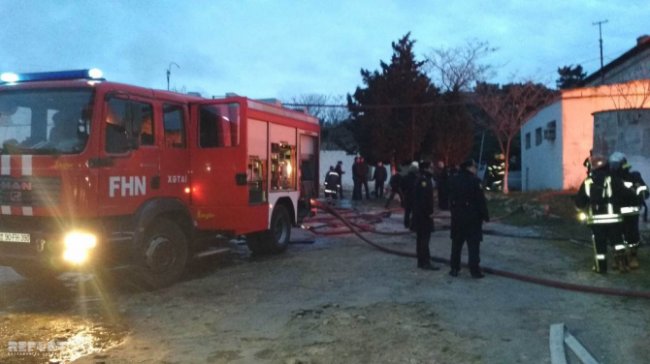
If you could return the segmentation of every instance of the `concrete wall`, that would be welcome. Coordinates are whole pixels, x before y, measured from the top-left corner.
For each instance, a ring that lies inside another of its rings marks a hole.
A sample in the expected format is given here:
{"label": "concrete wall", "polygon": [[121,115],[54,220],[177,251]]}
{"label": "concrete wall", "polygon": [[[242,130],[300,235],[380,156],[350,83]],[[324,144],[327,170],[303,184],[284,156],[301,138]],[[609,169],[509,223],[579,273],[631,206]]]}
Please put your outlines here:
{"label": "concrete wall", "polygon": [[635,110],[605,111],[594,114],[594,152],[603,155],[609,155],[616,151],[624,153],[627,157],[628,162],[632,165],[632,169],[639,171],[647,182],[650,177],[650,109],[641,110],[637,109]]}

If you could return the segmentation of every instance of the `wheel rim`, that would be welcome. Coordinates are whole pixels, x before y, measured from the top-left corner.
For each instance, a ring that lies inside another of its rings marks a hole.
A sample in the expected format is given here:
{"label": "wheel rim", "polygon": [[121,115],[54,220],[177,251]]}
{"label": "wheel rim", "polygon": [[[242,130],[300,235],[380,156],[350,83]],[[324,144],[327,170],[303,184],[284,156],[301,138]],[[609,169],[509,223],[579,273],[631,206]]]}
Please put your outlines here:
{"label": "wheel rim", "polygon": [[151,241],[146,252],[146,262],[149,268],[154,272],[158,273],[166,271],[173,267],[177,259],[176,256],[176,250],[174,249],[174,245],[170,239],[161,236],[153,239]]}

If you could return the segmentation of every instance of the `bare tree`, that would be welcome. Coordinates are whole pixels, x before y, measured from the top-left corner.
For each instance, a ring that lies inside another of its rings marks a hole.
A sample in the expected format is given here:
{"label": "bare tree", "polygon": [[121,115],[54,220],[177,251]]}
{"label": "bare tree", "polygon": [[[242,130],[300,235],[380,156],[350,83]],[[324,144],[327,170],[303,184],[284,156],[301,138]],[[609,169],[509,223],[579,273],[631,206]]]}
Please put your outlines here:
{"label": "bare tree", "polygon": [[285,105],[293,107],[303,107],[309,114],[318,118],[321,124],[336,124],[349,119],[350,115],[346,103],[345,97],[342,95],[335,95],[337,96],[312,93],[314,94],[305,94],[293,97],[289,103],[285,103]]}
{"label": "bare tree", "polygon": [[644,107],[650,97],[650,79],[646,78],[627,82],[614,84],[610,89],[611,95],[610,95],[617,111],[640,109]]}
{"label": "bare tree", "polygon": [[503,184],[503,192],[508,194],[508,180],[509,164],[512,142],[519,132],[524,122],[542,106],[552,100],[555,92],[542,85],[527,81],[527,82],[504,85],[501,89],[498,85],[491,85],[483,83],[476,86],[476,102],[485,113],[483,123],[496,137],[501,151],[505,157],[505,174]]}
{"label": "bare tree", "polygon": [[467,96],[476,83],[484,80],[493,74],[492,66],[480,62],[486,57],[497,50],[486,42],[475,40],[468,40],[462,45],[457,47],[444,49],[444,48],[433,49],[426,59],[425,67],[431,79],[442,87],[443,95],[442,102],[436,113],[432,122],[432,127],[426,139],[430,144],[429,148],[431,149],[435,158],[443,161],[448,165],[461,163],[471,152],[475,125],[468,109]]}
{"label": "bare tree", "polygon": [[496,48],[490,47],[488,42],[473,40],[469,40],[462,46],[445,49],[441,48],[433,50],[426,58],[428,73],[433,81],[442,86],[443,91],[458,92],[464,92],[469,91],[477,82],[481,82],[494,74],[491,65],[481,64],[480,60],[496,51]]}

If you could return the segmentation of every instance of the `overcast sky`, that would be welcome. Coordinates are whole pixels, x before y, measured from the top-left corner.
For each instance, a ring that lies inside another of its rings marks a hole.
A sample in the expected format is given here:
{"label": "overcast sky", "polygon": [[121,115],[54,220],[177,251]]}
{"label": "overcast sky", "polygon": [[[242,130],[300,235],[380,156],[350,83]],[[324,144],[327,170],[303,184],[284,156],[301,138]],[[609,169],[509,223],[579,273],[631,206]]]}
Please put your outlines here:
{"label": "overcast sky", "polygon": [[166,69],[171,68],[171,88],[179,90],[201,92],[204,96],[221,95],[231,92],[255,98],[277,98],[285,100],[304,94],[346,95],[362,85],[360,69],[377,70],[381,59],[389,63],[392,52],[391,44],[409,32],[415,41],[415,55],[421,60],[435,48],[459,47],[471,39],[487,42],[498,50],[483,61],[496,67],[497,73],[490,81],[503,83],[515,80],[532,79],[554,87],[559,66],[581,64],[589,74],[599,68],[598,28],[593,22],[608,20],[602,27],[605,64],[634,46],[638,36],[650,33],[650,0],[548,0],[544,1],[510,0],[325,0],[205,0],[132,1],[0,0],[0,71],[33,72],[96,67],[102,69],[106,79],[160,89],[166,89]]}

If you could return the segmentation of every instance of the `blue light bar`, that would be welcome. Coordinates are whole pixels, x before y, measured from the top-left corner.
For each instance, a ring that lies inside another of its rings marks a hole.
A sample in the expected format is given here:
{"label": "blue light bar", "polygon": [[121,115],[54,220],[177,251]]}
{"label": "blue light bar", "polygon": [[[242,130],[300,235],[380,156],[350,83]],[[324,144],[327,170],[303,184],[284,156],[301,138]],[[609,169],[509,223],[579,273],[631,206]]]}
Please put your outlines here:
{"label": "blue light bar", "polygon": [[61,71],[49,72],[27,73],[4,73],[0,74],[0,83],[8,83],[29,82],[40,81],[63,80],[83,79],[88,80],[103,80],[103,75],[100,69],[92,68],[94,69]]}

